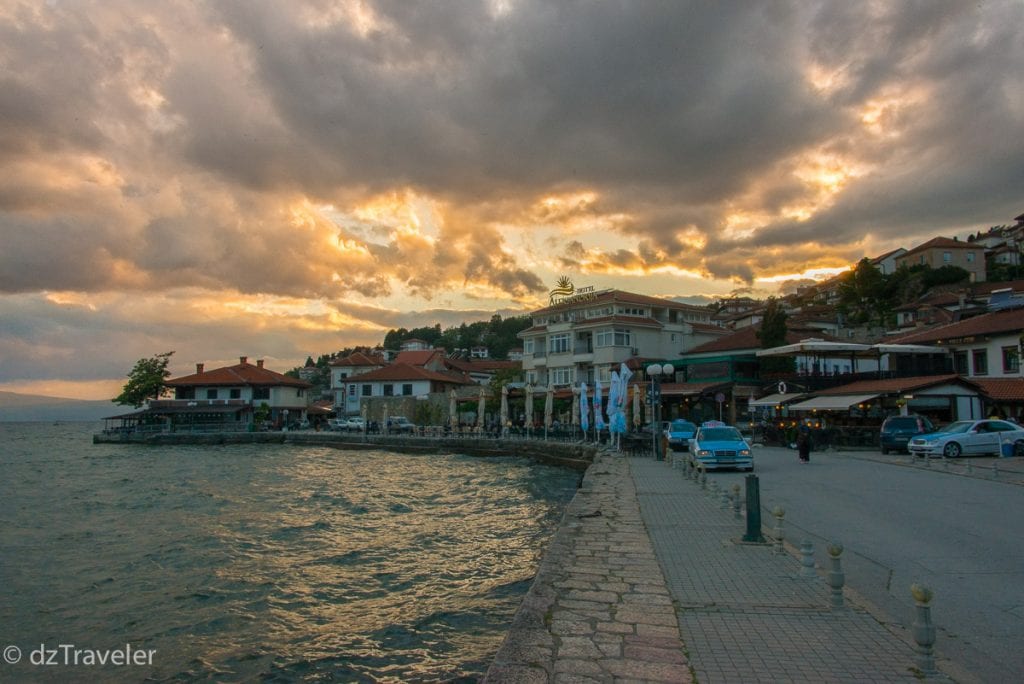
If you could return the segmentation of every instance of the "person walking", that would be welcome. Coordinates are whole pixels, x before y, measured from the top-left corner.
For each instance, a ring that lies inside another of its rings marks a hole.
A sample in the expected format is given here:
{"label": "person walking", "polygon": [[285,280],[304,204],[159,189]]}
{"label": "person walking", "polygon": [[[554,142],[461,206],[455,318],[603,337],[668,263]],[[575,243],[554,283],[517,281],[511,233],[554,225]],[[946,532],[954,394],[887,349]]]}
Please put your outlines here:
{"label": "person walking", "polygon": [[797,444],[799,458],[802,463],[809,463],[809,458],[811,446],[810,431],[809,427],[805,424],[801,424],[798,429]]}

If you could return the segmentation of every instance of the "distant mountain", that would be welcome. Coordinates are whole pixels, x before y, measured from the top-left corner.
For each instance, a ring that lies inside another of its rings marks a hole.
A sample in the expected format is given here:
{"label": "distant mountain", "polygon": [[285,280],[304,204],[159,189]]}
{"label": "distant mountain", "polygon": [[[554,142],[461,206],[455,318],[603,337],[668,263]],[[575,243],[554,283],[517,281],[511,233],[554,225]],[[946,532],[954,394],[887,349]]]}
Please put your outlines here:
{"label": "distant mountain", "polygon": [[66,398],[23,394],[0,391],[0,422],[41,421],[94,421],[109,416],[128,412],[131,407],[121,407],[108,400],[79,400]]}

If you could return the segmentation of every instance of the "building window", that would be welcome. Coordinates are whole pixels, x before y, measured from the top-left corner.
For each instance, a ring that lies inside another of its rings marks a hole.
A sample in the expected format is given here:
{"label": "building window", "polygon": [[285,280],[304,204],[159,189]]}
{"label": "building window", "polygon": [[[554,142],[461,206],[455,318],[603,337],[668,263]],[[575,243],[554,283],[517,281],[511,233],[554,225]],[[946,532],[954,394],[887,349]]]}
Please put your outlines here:
{"label": "building window", "polygon": [[1020,360],[1019,351],[1016,346],[1002,347],[1003,374],[1014,374],[1020,372]]}
{"label": "building window", "polygon": [[305,389],[299,388],[301,389],[297,389],[296,396],[299,397],[304,397],[305,395]]}
{"label": "building window", "polygon": [[596,334],[596,345],[600,347],[615,346],[632,346],[631,341],[631,334],[629,330],[618,330],[611,331],[601,331]]}
{"label": "building window", "polygon": [[536,372],[532,371],[528,371],[526,374],[526,384],[537,384],[537,376]]}
{"label": "building window", "polygon": [[230,399],[241,399],[241,388],[234,388],[230,390]]}
{"label": "building window", "polygon": [[524,350],[523,348],[524,355],[532,355],[534,351],[534,339],[528,339],[524,341]]}
{"label": "building window", "polygon": [[572,381],[572,368],[554,368],[549,371],[549,375],[550,383],[556,385],[569,385]]}
{"label": "building window", "polygon": [[618,307],[618,313],[622,315],[628,315],[642,317],[647,317],[647,312],[645,309],[637,307]]}
{"label": "building window", "polygon": [[957,374],[964,375],[968,375],[968,357],[966,352],[955,352],[954,357],[954,370]]}
{"label": "building window", "polygon": [[926,255],[922,254],[920,257],[920,264],[926,264],[927,262]]}
{"label": "building window", "polygon": [[349,385],[348,392],[348,396],[353,397],[355,397],[357,389],[356,390],[356,385],[352,384],[353,385]]}
{"label": "building window", "polygon": [[950,252],[943,252],[942,257],[943,263],[947,264],[951,263],[952,260]]}
{"label": "building window", "polygon": [[270,400],[270,387],[257,387],[253,389],[253,400]]}
{"label": "building window", "polygon": [[368,384],[364,384],[361,388],[361,392],[362,396],[367,397],[372,396],[372,385]]}
{"label": "building window", "polygon": [[966,253],[966,261],[969,263],[973,263],[975,260],[975,253],[973,252],[970,252]]}
{"label": "building window", "polygon": [[566,333],[562,333],[549,336],[549,350],[551,354],[566,353],[570,351],[570,334]]}
{"label": "building window", "polygon": [[390,384],[383,384],[383,396],[394,396],[394,385]]}
{"label": "building window", "polygon": [[206,398],[209,400],[218,399],[218,389],[208,389],[206,393]]}
{"label": "building window", "polygon": [[195,398],[195,387],[179,387],[175,389],[175,398],[180,400],[193,399]]}
{"label": "building window", "polygon": [[402,396],[411,396],[413,392],[413,386],[410,382],[402,385]]}
{"label": "building window", "polygon": [[972,351],[973,375],[988,375],[987,360],[987,350],[982,349]]}

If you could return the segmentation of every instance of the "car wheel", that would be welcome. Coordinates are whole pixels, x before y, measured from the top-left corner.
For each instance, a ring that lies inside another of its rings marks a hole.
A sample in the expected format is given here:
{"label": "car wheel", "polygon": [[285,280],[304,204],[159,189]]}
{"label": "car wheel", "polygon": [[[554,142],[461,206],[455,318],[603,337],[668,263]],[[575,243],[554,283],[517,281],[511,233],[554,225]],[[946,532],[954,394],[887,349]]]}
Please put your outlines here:
{"label": "car wheel", "polygon": [[957,458],[961,456],[962,452],[961,446],[955,442],[950,442],[945,445],[943,451],[943,455],[947,458]]}

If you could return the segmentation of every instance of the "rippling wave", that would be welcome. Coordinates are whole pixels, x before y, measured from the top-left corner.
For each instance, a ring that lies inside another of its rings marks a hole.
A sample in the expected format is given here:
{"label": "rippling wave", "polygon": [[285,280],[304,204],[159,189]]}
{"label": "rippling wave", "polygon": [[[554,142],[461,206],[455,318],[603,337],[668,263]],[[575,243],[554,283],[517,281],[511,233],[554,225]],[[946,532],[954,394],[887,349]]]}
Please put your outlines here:
{"label": "rippling wave", "polygon": [[[379,451],[349,452],[321,447],[258,445],[152,447],[90,444],[92,425],[0,424],[0,524],[2,528],[0,623],[5,639],[27,651],[41,644],[73,643],[80,647],[157,649],[152,668],[102,670],[103,679],[319,681],[472,681],[486,669],[530,583],[546,543],[578,482],[578,474],[513,458],[483,459],[457,455],[403,455]],[[86,672],[0,664],[0,680],[11,674],[58,680],[93,677]]]}

